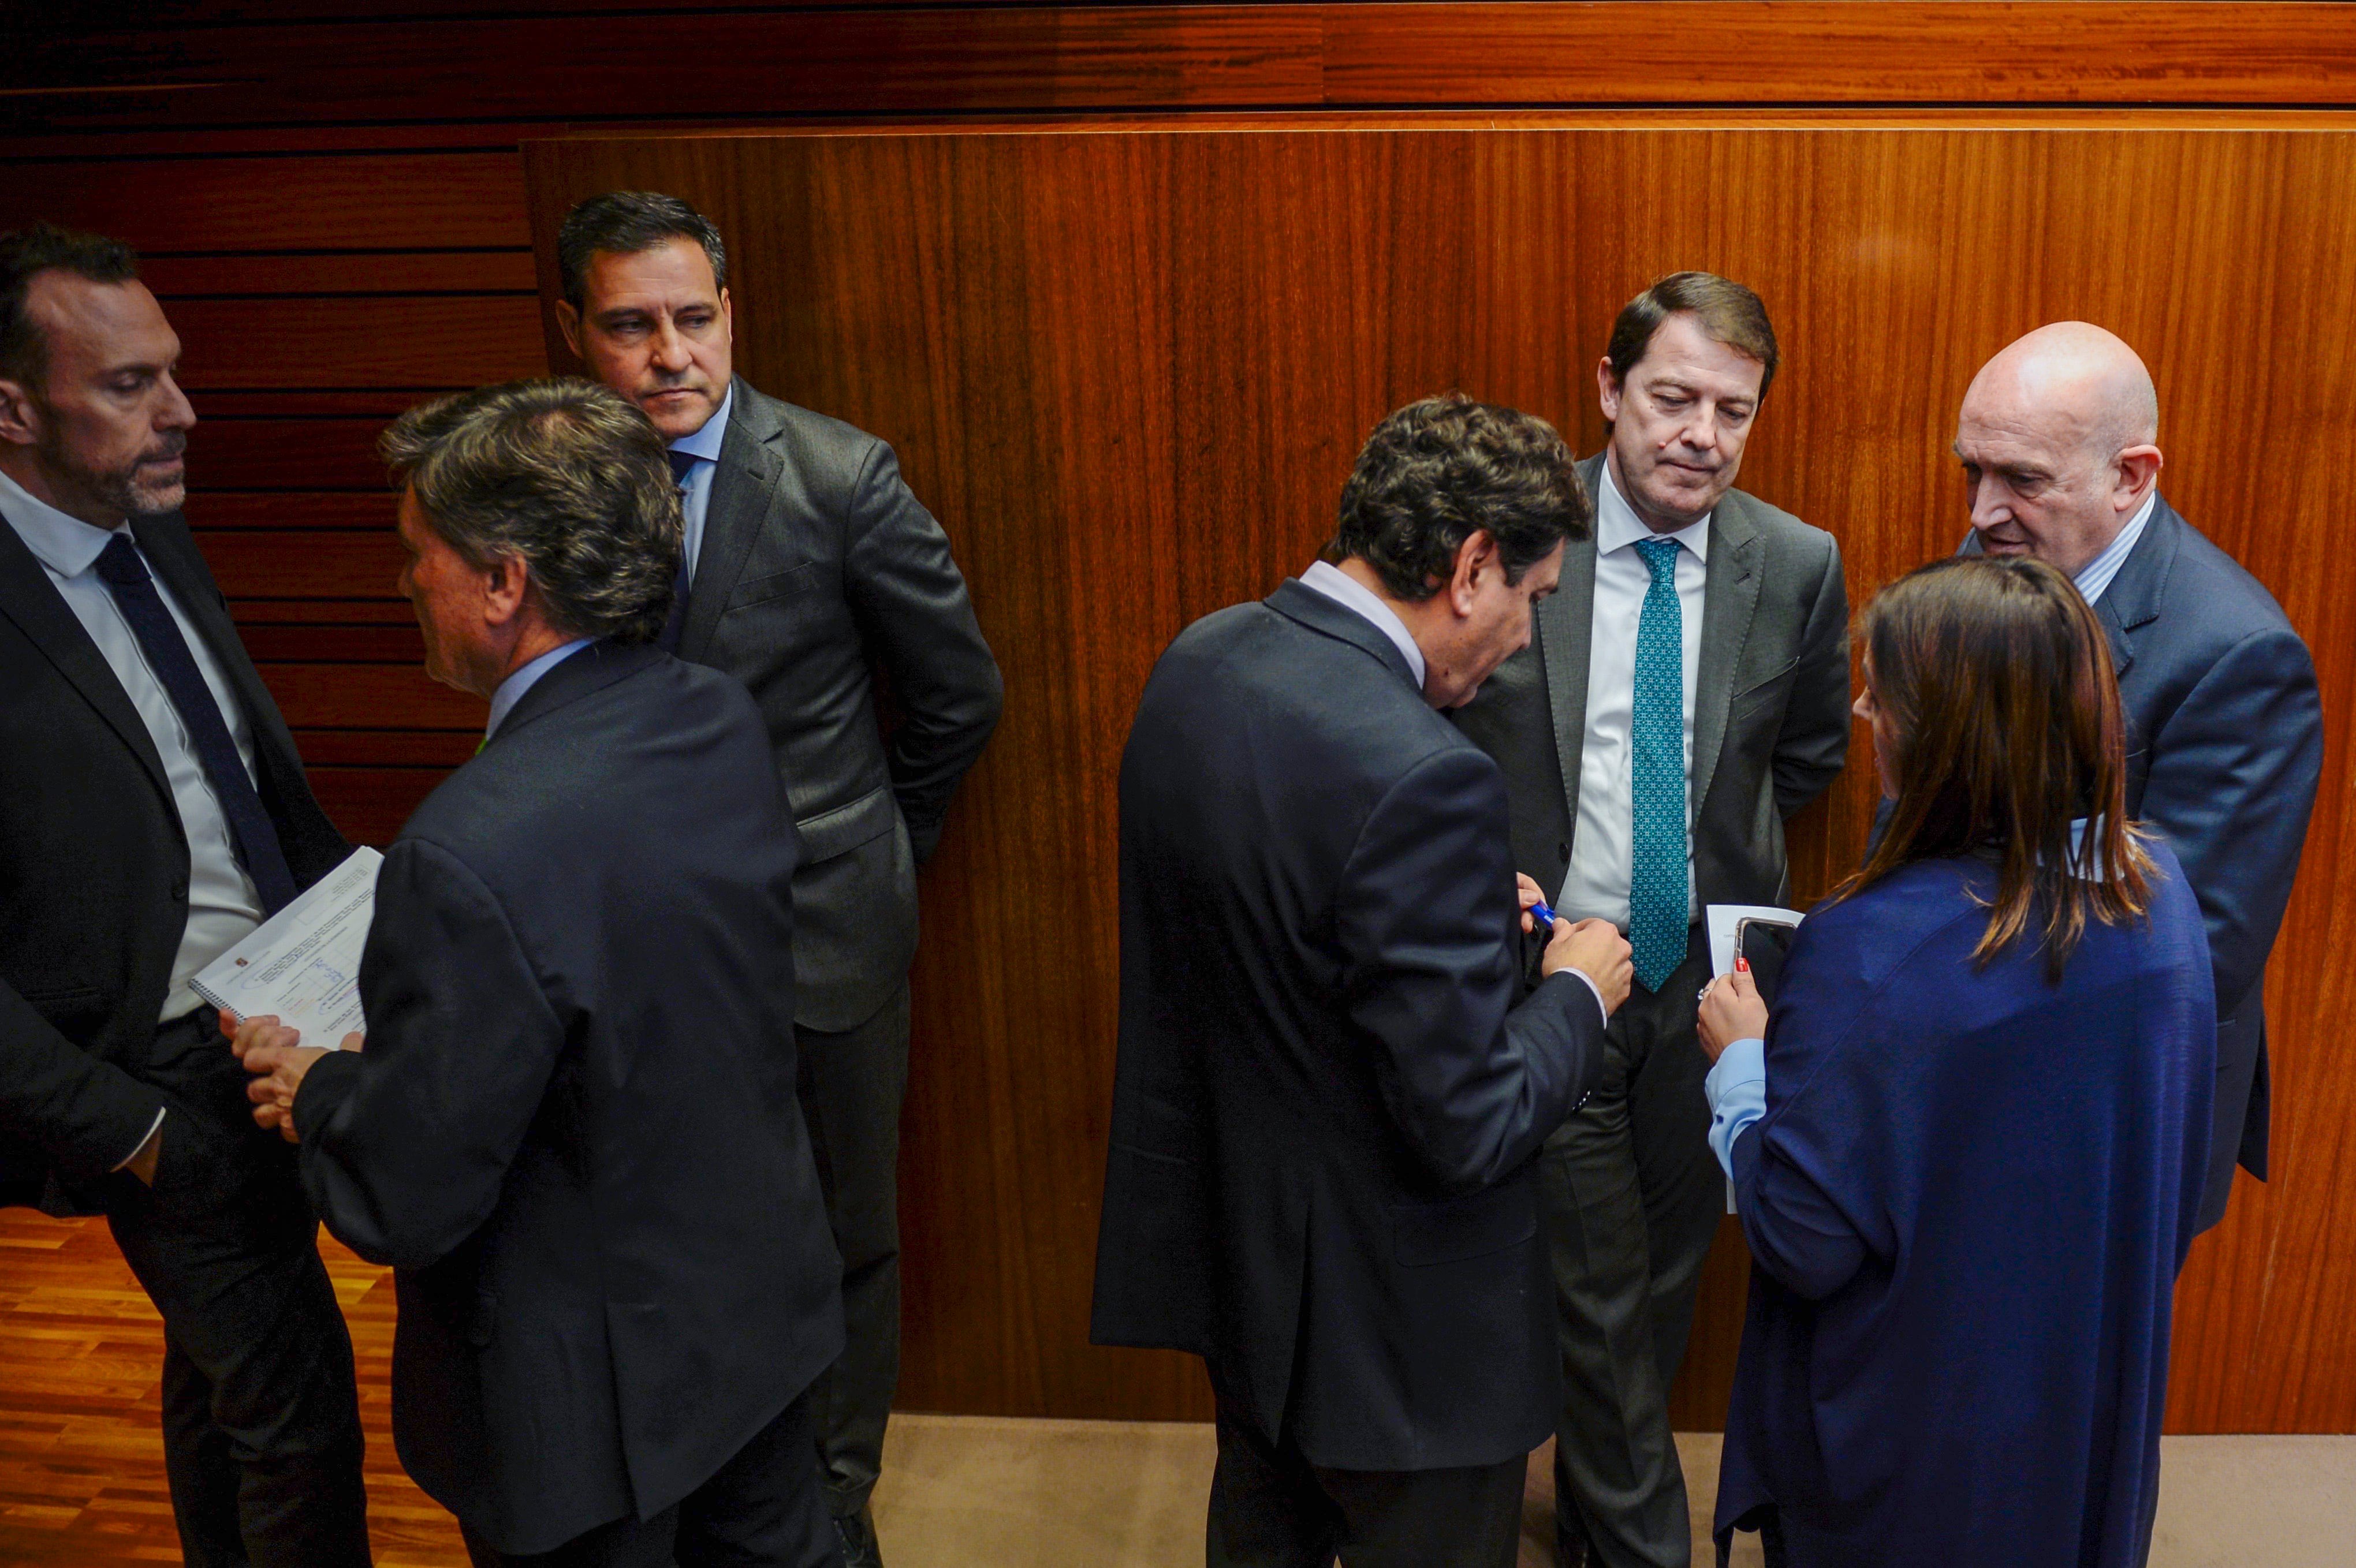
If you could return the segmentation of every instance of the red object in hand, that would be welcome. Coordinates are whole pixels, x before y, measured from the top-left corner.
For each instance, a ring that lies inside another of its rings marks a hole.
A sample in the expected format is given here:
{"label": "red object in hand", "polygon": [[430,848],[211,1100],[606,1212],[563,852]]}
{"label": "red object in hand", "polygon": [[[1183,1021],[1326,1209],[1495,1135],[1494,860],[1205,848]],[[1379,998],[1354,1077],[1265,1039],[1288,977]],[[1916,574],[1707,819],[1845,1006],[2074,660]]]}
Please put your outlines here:
{"label": "red object in hand", "polygon": [[1737,973],[1748,973],[1750,969],[1746,956],[1738,952],[1735,968]]}

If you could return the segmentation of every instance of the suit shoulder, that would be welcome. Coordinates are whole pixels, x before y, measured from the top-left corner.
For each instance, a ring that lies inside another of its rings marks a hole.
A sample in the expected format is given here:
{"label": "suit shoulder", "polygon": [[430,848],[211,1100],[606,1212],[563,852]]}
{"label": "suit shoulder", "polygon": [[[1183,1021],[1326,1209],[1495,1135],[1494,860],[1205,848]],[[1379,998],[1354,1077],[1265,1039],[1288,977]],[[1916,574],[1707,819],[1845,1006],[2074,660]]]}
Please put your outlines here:
{"label": "suit shoulder", "polygon": [[846,481],[859,474],[874,448],[887,444],[881,438],[849,422],[765,394],[740,380],[738,386],[752,407],[747,411],[759,413],[776,430],[783,442],[805,465],[839,472]]}
{"label": "suit shoulder", "polygon": [[1838,549],[1835,537],[1827,530],[1810,524],[1796,516],[1739,488],[1729,493],[1729,498],[1736,500],[1762,535],[1782,547],[1812,555]]}
{"label": "suit shoulder", "polygon": [[2187,619],[2201,628],[2205,643],[2228,646],[2256,634],[2275,629],[2297,636],[2289,619],[2269,590],[2233,557],[2178,513],[2180,523],[2176,556],[2164,592],[2169,608],[2194,612]]}

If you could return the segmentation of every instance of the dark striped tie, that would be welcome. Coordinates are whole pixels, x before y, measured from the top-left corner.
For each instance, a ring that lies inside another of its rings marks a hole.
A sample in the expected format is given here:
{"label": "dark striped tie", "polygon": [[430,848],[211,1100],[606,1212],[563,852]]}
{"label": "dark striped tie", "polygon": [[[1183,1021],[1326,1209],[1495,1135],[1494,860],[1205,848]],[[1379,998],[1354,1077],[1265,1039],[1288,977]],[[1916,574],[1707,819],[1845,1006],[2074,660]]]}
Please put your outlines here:
{"label": "dark striped tie", "polygon": [[273,825],[248,773],[221,712],[179,628],[158,592],[139,551],[129,537],[119,532],[112,536],[97,560],[98,571],[173,704],[230,827],[237,857],[253,883],[266,915],[277,912],[298,891]]}
{"label": "dark striped tie", "polygon": [[[658,646],[666,652],[676,652],[687,617],[691,581],[690,571],[685,555],[684,517],[682,514],[681,555],[675,576],[673,602],[665,624],[658,638]],[[681,490],[683,514],[687,483],[700,459],[692,453],[672,449],[667,451],[667,456],[678,485]]]}

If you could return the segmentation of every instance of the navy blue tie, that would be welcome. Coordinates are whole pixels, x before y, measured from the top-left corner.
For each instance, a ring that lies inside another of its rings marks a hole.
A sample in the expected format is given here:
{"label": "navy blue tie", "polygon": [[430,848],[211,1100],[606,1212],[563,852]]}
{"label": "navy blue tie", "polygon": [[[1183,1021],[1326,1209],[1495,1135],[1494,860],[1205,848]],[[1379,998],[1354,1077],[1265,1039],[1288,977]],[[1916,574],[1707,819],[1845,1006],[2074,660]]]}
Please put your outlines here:
{"label": "navy blue tie", "polygon": [[699,459],[695,454],[670,448],[666,454],[677,483],[682,493],[682,536],[680,559],[675,577],[673,602],[665,624],[658,638],[658,646],[666,652],[676,652],[687,616],[691,578],[685,556],[684,511],[686,485]]}
{"label": "navy blue tie", "polygon": [[155,587],[143,559],[129,536],[118,532],[111,537],[97,560],[98,571],[173,704],[230,827],[238,859],[253,883],[266,915],[275,913],[294,897],[297,890],[273,825],[248,773],[221,712],[177,624]]}

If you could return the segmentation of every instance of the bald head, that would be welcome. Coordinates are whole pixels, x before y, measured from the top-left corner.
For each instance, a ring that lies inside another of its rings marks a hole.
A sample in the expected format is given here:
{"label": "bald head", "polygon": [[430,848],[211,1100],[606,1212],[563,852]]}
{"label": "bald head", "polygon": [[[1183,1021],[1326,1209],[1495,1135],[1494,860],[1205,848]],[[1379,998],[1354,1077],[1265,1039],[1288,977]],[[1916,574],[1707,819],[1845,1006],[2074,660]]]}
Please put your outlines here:
{"label": "bald head", "polygon": [[2039,328],[2005,347],[1975,376],[1960,411],[1955,447],[1971,494],[1972,521],[1983,549],[1993,555],[2032,554],[2073,577],[2109,544],[2150,496],[2160,465],[2156,391],[2149,372],[2135,351],[2115,335],[2088,323],[2063,321]]}

